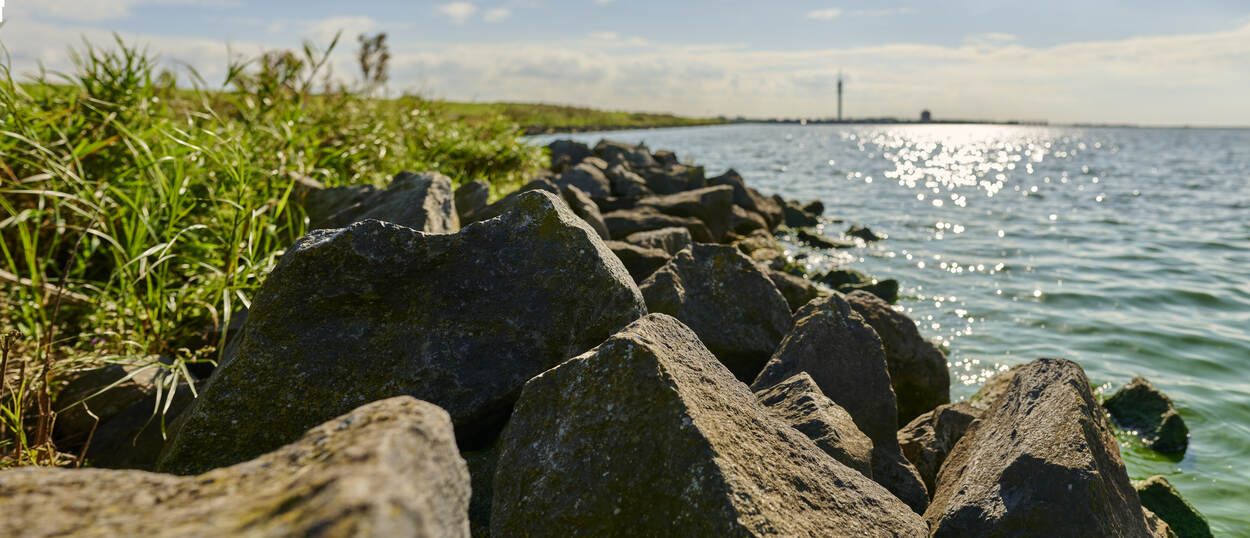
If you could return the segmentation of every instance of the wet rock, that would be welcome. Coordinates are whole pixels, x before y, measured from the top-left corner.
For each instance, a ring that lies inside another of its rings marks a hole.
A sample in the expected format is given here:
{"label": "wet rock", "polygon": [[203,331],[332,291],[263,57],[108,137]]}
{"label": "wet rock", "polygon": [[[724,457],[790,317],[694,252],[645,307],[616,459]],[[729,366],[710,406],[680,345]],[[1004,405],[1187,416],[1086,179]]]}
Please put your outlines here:
{"label": "wet rock", "polygon": [[[476,212],[471,217],[473,223],[494,218],[502,214],[513,206],[518,198],[524,193],[532,191],[545,191],[557,195],[561,194],[560,188],[547,178],[537,178],[525,184],[514,192]],[[465,226],[471,222],[462,222]]]}
{"label": "wet rock", "polygon": [[734,203],[748,210],[758,213],[764,217],[771,230],[784,221],[783,209],[771,198],[765,197],[750,187],[746,186],[741,175],[734,170],[730,169],[722,175],[707,180],[708,185],[731,185],[734,189]]}
{"label": "wet rock", "polygon": [[290,444],[253,460],[190,478],[136,471],[80,469],[22,468],[0,473],[0,535],[34,537],[86,534],[108,536],[468,536],[469,476],[458,454],[447,413],[433,405],[406,396],[369,404],[317,426]]}
{"label": "wet rock", "polygon": [[626,237],[623,241],[645,248],[657,248],[673,255],[695,242],[686,228],[674,227],[635,233]]}
{"label": "wet rock", "polygon": [[812,227],[816,226],[820,224],[819,213],[814,214],[810,213],[802,206],[796,202],[792,201],[786,201],[782,207],[784,215],[784,223],[788,226],[793,228]]}
{"label": "wet rock", "polygon": [[602,140],[596,144],[593,150],[595,154],[610,164],[624,164],[633,169],[655,166],[656,162],[645,145],[636,145],[606,140]]}
{"label": "wet rock", "polygon": [[790,310],[785,300],[770,279],[735,247],[715,245],[695,244],[675,255],[668,263],[645,280],[640,286],[650,312],[664,313],[674,316],[695,331],[706,346],[740,379],[747,381],[754,378],[772,353],[790,325]]}
{"label": "wet rock", "polygon": [[838,249],[853,248],[857,246],[853,241],[848,241],[836,239],[801,229],[796,232],[797,239],[815,248],[834,249]]}
{"label": "wet rock", "polygon": [[551,170],[563,170],[581,163],[584,159],[593,155],[588,145],[571,140],[564,139],[551,142],[547,147],[550,153]]}
{"label": "wet rock", "polygon": [[652,192],[644,178],[630,170],[623,165],[618,164],[608,168],[606,175],[610,181],[612,195],[622,197],[635,198],[652,194]]}
{"label": "wet rock", "polygon": [[612,238],[617,239],[622,239],[636,233],[674,227],[681,227],[686,229],[694,240],[700,242],[710,242],[714,240],[706,224],[697,218],[689,217],[680,217],[661,213],[653,208],[641,208],[613,211],[603,214],[604,221]]}
{"label": "wet rock", "polygon": [[313,229],[336,228],[367,219],[374,219],[399,225],[430,233],[453,233],[459,229],[460,223],[455,207],[451,180],[441,174],[430,172],[417,174],[405,171],[398,174],[385,190],[376,191],[359,202],[342,208],[319,222],[313,224]]}
{"label": "wet rock", "polygon": [[923,512],[929,497],[914,467],[903,458],[897,439],[897,412],[881,341],[874,331],[840,294],[810,301],[794,314],[792,328],[752,385],[752,389],[758,391],[771,387],[801,372],[807,372],[826,396],[850,413],[855,423],[873,442],[873,478],[918,512]]}
{"label": "wet rock", "polygon": [[587,163],[583,162],[563,172],[554,183],[559,187],[570,186],[576,187],[593,197],[604,197],[612,195],[611,185],[604,172]]}
{"label": "wet rock", "polygon": [[858,226],[852,226],[846,231],[846,235],[859,238],[867,242],[877,241],[882,238],[876,234],[866,226],[862,227]]}
{"label": "wet rock", "polygon": [[656,162],[662,166],[675,165],[680,163],[675,153],[669,150],[658,150],[653,153],[653,157]]}
{"label": "wet rock", "polygon": [[1138,432],[1143,442],[1152,449],[1164,453],[1182,453],[1186,450],[1188,442],[1188,428],[1168,397],[1149,383],[1145,378],[1138,376],[1108,399],[1103,404],[1117,424],[1126,429]]}
{"label": "wet rock", "polygon": [[[181,381],[170,397],[167,386],[159,396],[155,392],[132,404],[112,418],[101,423],[92,437],[86,453],[87,462],[91,467],[116,469],[154,469],[167,440],[174,435],[180,422],[177,420],[194,399],[192,388]],[[196,385],[196,391],[202,390],[205,384],[201,382]]]}
{"label": "wet rock", "polygon": [[900,424],[905,424],[920,415],[950,401],[950,376],[945,355],[934,345],[921,336],[914,322],[904,314],[897,311],[879,297],[861,290],[846,295],[852,306],[872,327],[883,343],[892,386],[897,401]]}
{"label": "wet rock", "polygon": [[635,322],[594,349],[537,376],[527,384],[501,440],[501,452],[495,479],[491,522],[493,535],[682,536],[816,536],[833,534],[923,536],[924,523],[885,490],[828,456],[806,437],[769,415],[746,388],[704,348],[694,333],[669,316],[653,314]]}
{"label": "wet rock", "polygon": [[635,282],[640,283],[669,261],[671,257],[667,252],[656,248],[645,248],[630,243],[618,241],[606,241],[605,243],[621,261]]}
{"label": "wet rock", "polygon": [[756,393],[757,398],[771,414],[810,438],[825,452],[836,460],[872,479],[871,461],[873,449],[872,441],[858,429],[849,413],[825,396],[806,372],[802,372],[784,381]]}
{"label": "wet rock", "polygon": [[1178,538],[1201,537],[1211,537],[1212,533],[1206,520],[1195,508],[1182,498],[1179,492],[1161,474],[1133,484],[1143,506],[1165,522]]}
{"label": "wet rock", "polygon": [[970,425],[981,413],[966,402],[942,405],[917,417],[900,430],[897,435],[903,455],[915,466],[927,489],[931,493],[936,492],[936,478],[943,462]]}
{"label": "wet rock", "polygon": [[158,366],[109,364],[101,367],[71,374],[71,379],[57,395],[52,407],[58,413],[54,431],[59,446],[63,448],[78,447],[85,443],[92,430],[114,418],[132,405],[152,397],[156,392],[162,371]]}
{"label": "wet rock", "polygon": [[680,192],[702,188],[709,186],[705,178],[703,166],[690,166],[679,164],[674,164],[663,166],[652,166],[634,170],[644,178],[649,189],[658,194],[674,194]]}
{"label": "wet rock", "polygon": [[824,214],[825,208],[824,204],[819,200],[814,200],[802,206],[802,210],[807,213],[818,217]]}
{"label": "wet rock", "polygon": [[1063,359],[1038,359],[1019,369],[1006,392],[971,426],[949,455],[937,478],[938,487],[926,516],[934,537],[1014,535],[1023,532],[1040,536],[1144,536],[1149,534],[1137,494],[1133,491],[1119,453],[1117,442],[1090,389],[1088,380],[1079,365]]}
{"label": "wet rock", "polygon": [[669,195],[653,196],[643,198],[637,201],[635,207],[639,209],[650,208],[662,213],[675,216],[697,218],[705,224],[714,239],[719,239],[729,230],[733,197],[732,187],[720,186],[692,190]]}
{"label": "wet rock", "polygon": [[487,206],[490,194],[489,183],[482,180],[474,180],[463,184],[454,191],[455,207],[460,221],[465,224],[475,221],[473,215]]}
{"label": "wet rock", "polygon": [[781,271],[769,269],[768,275],[785,299],[792,311],[796,310],[819,296],[819,291],[816,286],[804,278]]}
{"label": "wet rock", "polygon": [[344,229],[310,233],[288,250],[256,295],[236,358],[216,371],[204,393],[186,413],[186,422],[162,458],[161,470],[188,474],[246,459],[296,438],[301,430],[361,403],[404,394],[434,402],[451,413],[462,449],[470,450],[495,436],[525,380],[592,346],[646,312],[640,292],[622,265],[588,225],[552,194],[535,191],[519,195],[508,212],[450,235],[430,235],[376,221],[365,221]]}
{"label": "wet rock", "polygon": [[566,185],[561,190],[562,198],[579,218],[585,221],[598,234],[600,238],[606,240],[610,238],[608,230],[598,207],[584,191],[572,185]]}
{"label": "wet rock", "polygon": [[866,291],[892,304],[898,300],[899,283],[896,279],[889,279],[879,280],[852,269],[834,269],[819,277],[817,281],[843,293],[851,293],[858,290]]}
{"label": "wet rock", "polygon": [[735,234],[742,235],[748,235],[757,230],[768,231],[770,227],[766,219],[760,214],[745,209],[736,204],[731,207],[731,229]]}

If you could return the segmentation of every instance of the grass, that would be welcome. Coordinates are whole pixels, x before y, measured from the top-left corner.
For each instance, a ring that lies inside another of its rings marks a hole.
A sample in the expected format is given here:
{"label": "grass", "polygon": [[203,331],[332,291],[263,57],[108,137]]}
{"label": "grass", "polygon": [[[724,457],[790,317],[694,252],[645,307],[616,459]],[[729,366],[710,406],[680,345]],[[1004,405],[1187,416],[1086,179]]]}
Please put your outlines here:
{"label": "grass", "polygon": [[327,186],[383,182],[402,169],[440,171],[458,182],[482,178],[501,188],[522,182],[541,163],[542,150],[521,143],[516,123],[499,114],[463,122],[460,115],[415,96],[381,101],[326,81],[323,65],[335,43],[322,50],[307,44],[299,51],[275,51],[251,60],[231,62],[226,80],[212,87],[191,71],[180,79],[159,68],[156,56],[118,41],[103,47],[86,45],[73,54],[75,68],[69,73],[43,73],[20,81],[5,61],[0,66],[0,329],[4,357],[0,398],[0,466],[81,463],[77,455],[61,453],[54,444],[52,397],[67,373],[111,361],[162,369],[165,399],[189,377],[188,363],[217,360],[228,335],[220,330],[250,299],[285,248],[306,231],[307,219],[297,202],[310,178]]}
{"label": "grass", "polygon": [[558,105],[515,103],[470,103],[445,101],[438,103],[439,108],[450,116],[464,119],[473,123],[504,120],[522,126],[528,134],[577,131],[708,125],[725,123],[726,120],[714,118],[694,118],[663,114],[620,112]]}

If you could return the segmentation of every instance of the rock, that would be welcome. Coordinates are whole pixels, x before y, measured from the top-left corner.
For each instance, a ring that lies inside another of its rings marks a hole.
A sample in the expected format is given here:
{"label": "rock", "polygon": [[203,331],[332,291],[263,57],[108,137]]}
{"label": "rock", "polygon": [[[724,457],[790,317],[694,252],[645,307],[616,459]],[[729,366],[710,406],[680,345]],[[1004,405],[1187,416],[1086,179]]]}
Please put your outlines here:
{"label": "rock", "polygon": [[606,240],[610,238],[608,230],[601,214],[597,206],[589,196],[583,190],[571,185],[566,185],[561,190],[562,198],[577,216],[587,223],[598,234],[600,238]]}
{"label": "rock", "polygon": [[372,403],[316,427],[291,444],[247,462],[188,478],[130,470],[23,468],[0,473],[0,535],[31,537],[79,535],[119,536],[468,536],[469,476],[457,451],[447,413],[435,406],[406,396]]}
{"label": "rock", "polygon": [[671,257],[667,252],[656,248],[645,248],[630,243],[618,241],[605,241],[606,245],[621,261],[635,282],[640,283],[669,261]]}
{"label": "rock", "polygon": [[609,167],[606,173],[610,183],[612,195],[615,196],[634,198],[652,194],[652,191],[648,187],[645,179],[627,168],[624,165],[619,164]]}
{"label": "rock", "polygon": [[670,316],[651,314],[625,328],[598,347],[541,374],[528,382],[501,439],[501,452],[494,483],[490,533],[497,536],[568,535],[605,536],[779,536],[863,535],[923,536],[925,524],[886,491],[821,451],[811,440],[769,415],[746,388],[704,348],[695,334]]}
{"label": "rock", "polygon": [[669,150],[658,150],[653,153],[653,157],[656,162],[662,166],[666,166],[679,164],[679,161],[675,153]]}
{"label": "rock", "polygon": [[792,311],[796,310],[819,296],[819,292],[815,285],[804,278],[780,271],[769,269],[768,275],[783,296]]}
{"label": "rock", "polygon": [[702,242],[710,242],[714,240],[707,226],[699,219],[691,217],[680,217],[661,213],[653,208],[644,208],[613,211],[603,214],[604,221],[612,238],[621,239],[638,232],[656,230],[673,227],[681,227],[687,229],[695,241]]}
{"label": "rock", "polygon": [[324,228],[331,217],[343,209],[356,206],[378,193],[379,189],[372,185],[352,185],[346,186],[319,189],[310,187],[303,198],[303,208],[309,219],[310,229]]}
{"label": "rock", "polygon": [[[121,412],[98,427],[87,448],[86,458],[89,465],[96,468],[150,470],[155,468],[160,454],[169,438],[175,434],[180,423],[177,419],[195,399],[190,386],[180,382],[171,399],[167,389],[163,390],[158,403],[156,392],[134,403]],[[205,387],[204,382],[196,385],[197,393]]]}
{"label": "rock", "polygon": [[554,141],[547,145],[550,153],[551,170],[557,170],[558,169],[563,170],[581,163],[584,159],[593,155],[588,145],[571,140],[564,139]]}
{"label": "rock", "polygon": [[770,230],[783,222],[784,218],[782,209],[772,199],[763,196],[753,189],[746,186],[741,175],[731,169],[721,175],[707,180],[708,185],[731,185],[734,189],[734,203],[748,210],[756,212],[763,216],[768,223]]}
{"label": "rock", "polygon": [[54,432],[59,446],[63,448],[80,447],[85,442],[93,429],[122,413],[132,405],[155,395],[162,371],[157,365],[132,365],[109,364],[102,367],[70,374],[72,378],[57,395],[53,405],[57,415]]}
{"label": "rock", "polygon": [[857,246],[854,242],[835,239],[819,234],[800,229],[796,233],[797,239],[815,248],[838,249],[853,248]]}
{"label": "rock", "polygon": [[1179,538],[1200,537],[1211,537],[1212,533],[1206,520],[1195,508],[1182,498],[1178,491],[1162,475],[1155,475],[1145,480],[1133,483],[1143,507],[1162,519]]}
{"label": "rock", "polygon": [[836,460],[872,479],[871,461],[873,449],[872,441],[857,428],[849,413],[825,396],[806,372],[800,373],[778,384],[755,393],[758,399],[772,415],[799,431],[815,442],[817,446]]}
{"label": "rock", "polygon": [[610,168],[609,163],[598,157],[590,156],[583,159],[582,163],[587,164],[593,167],[606,174],[607,170]]}
{"label": "rock", "polygon": [[694,330],[706,346],[740,379],[746,381],[754,378],[772,353],[790,325],[790,311],[785,300],[770,279],[735,247],[715,245],[695,244],[677,255],[639,285],[650,311],[672,315]]}
{"label": "rock", "polygon": [[792,328],[752,385],[752,390],[759,391],[775,385],[801,372],[807,372],[826,396],[850,413],[855,423],[873,442],[873,478],[918,512],[923,512],[928,500],[928,494],[915,468],[903,458],[896,435],[897,412],[881,341],[873,330],[840,294],[810,301],[794,314]]}
{"label": "rock", "polygon": [[929,493],[936,492],[936,478],[943,462],[970,425],[981,413],[966,402],[959,403],[942,405],[917,417],[900,430],[897,435],[903,456],[915,466]]}
{"label": "rock", "polygon": [[1177,538],[1176,533],[1172,531],[1168,524],[1161,519],[1151,511],[1143,507],[1143,512],[1150,535],[1154,538]]}
{"label": "rock", "polygon": [[674,255],[694,242],[688,229],[677,227],[673,227],[634,233],[626,237],[623,241],[645,248],[658,248],[670,254]]}
{"label": "rock", "polygon": [[816,226],[820,224],[819,213],[813,214],[805,210],[804,207],[793,201],[788,201],[782,206],[784,217],[784,223],[788,226],[793,228],[810,227]]}
{"label": "rock", "polygon": [[498,456],[498,446],[492,446],[486,449],[469,452],[462,452],[461,455],[466,461],[471,481],[471,486],[472,495],[469,503],[468,512],[471,537],[484,537],[489,536],[490,526],[491,504],[493,495],[493,484]]}
{"label": "rock", "polygon": [[1117,424],[1126,429],[1138,432],[1143,442],[1152,449],[1164,453],[1183,453],[1187,448],[1189,432],[1183,420],[1167,396],[1152,386],[1145,378],[1138,376],[1108,399],[1103,404]]}
{"label": "rock", "polygon": [[643,144],[635,145],[601,139],[594,148],[594,153],[610,164],[624,164],[629,167],[635,169],[653,166],[657,164],[651,155],[647,147]]}
{"label": "rock", "polygon": [[745,209],[736,204],[731,207],[731,230],[738,235],[748,235],[757,230],[768,231],[770,228],[765,218],[759,214]]}
{"label": "rock", "polygon": [[720,186],[692,190],[674,194],[645,197],[637,201],[635,207],[639,209],[651,208],[662,213],[675,216],[697,218],[705,224],[714,240],[719,240],[730,227],[731,209],[733,205],[733,189],[726,186]]}
{"label": "rock", "polygon": [[490,191],[488,182],[481,180],[474,180],[463,184],[454,191],[455,208],[460,221],[466,224],[477,220],[471,217],[477,212],[488,206]]}
{"label": "rock", "polygon": [[301,430],[362,403],[404,394],[424,399],[445,408],[453,418],[461,448],[469,451],[495,437],[525,380],[593,346],[646,311],[640,293],[623,266],[588,225],[552,194],[535,191],[521,194],[500,218],[480,222],[452,235],[430,235],[376,221],[364,221],[345,229],[313,232],[288,250],[255,296],[236,359],[216,370],[203,394],[186,413],[186,422],[162,457],[161,470],[184,474],[241,461],[296,438]]}
{"label": "rock", "polygon": [[935,537],[1017,535],[1023,532],[1039,536],[1146,536],[1148,531],[1139,500],[1131,487],[1115,439],[1079,365],[1063,359],[1037,359],[1019,370],[1005,393],[968,430],[949,455],[938,476],[936,493],[925,516]]}
{"label": "rock", "polygon": [[587,163],[582,162],[563,172],[555,182],[558,187],[574,186],[580,189],[592,197],[610,196],[612,194],[610,182],[602,171]]}
{"label": "rock", "polygon": [[904,314],[895,310],[882,299],[870,293],[861,290],[852,292],[846,296],[855,311],[863,317],[879,336],[885,349],[886,361],[898,407],[898,422],[903,425],[918,416],[950,401],[950,376],[945,355],[934,345],[921,336],[914,322]]}
{"label": "rock", "polygon": [[[560,188],[547,178],[538,178],[527,183],[514,192],[476,212],[471,217],[473,223],[497,217],[513,206],[519,196],[526,192],[541,190],[561,196]],[[465,226],[471,222],[462,222]]]}
{"label": "rock", "polygon": [[851,226],[846,232],[847,235],[859,238],[867,242],[870,242],[882,239],[867,227]]}
{"label": "rock", "polygon": [[877,296],[891,304],[897,301],[899,288],[898,280],[892,279],[879,280],[869,277],[861,272],[851,269],[834,269],[819,277],[817,281],[843,293],[849,293],[859,290],[865,291]]}
{"label": "rock", "polygon": [[967,400],[970,405],[979,411],[983,411],[995,405],[996,401],[1004,395],[1012,384],[1016,375],[1027,364],[1018,364],[1006,370],[1000,372],[989,378],[977,392]]}
{"label": "rock", "polygon": [[419,174],[405,171],[396,175],[387,189],[378,191],[355,203],[341,208],[321,221],[313,224],[312,229],[338,228],[367,219],[374,219],[399,225],[430,233],[453,233],[459,229],[460,223],[455,206],[451,180],[442,174],[427,172]]}
{"label": "rock", "polygon": [[703,166],[690,166],[678,164],[663,166],[652,166],[634,170],[644,178],[649,189],[658,194],[674,194],[680,192],[702,188],[709,186],[705,178]]}
{"label": "rock", "polygon": [[818,217],[824,214],[825,208],[824,204],[819,200],[814,200],[802,206],[802,210],[807,213]]}

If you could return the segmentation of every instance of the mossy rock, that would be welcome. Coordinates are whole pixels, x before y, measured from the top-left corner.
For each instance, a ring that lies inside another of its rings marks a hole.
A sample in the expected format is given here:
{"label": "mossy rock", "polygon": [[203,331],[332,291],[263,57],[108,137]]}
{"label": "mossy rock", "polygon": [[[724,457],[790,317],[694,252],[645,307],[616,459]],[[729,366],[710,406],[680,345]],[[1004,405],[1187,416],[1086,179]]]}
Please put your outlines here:
{"label": "mossy rock", "polygon": [[1143,505],[1168,524],[1178,538],[1210,538],[1212,534],[1207,519],[1187,502],[1165,477],[1157,475],[1133,484]]}
{"label": "mossy rock", "polygon": [[1103,404],[1117,424],[1124,428],[1137,432],[1146,446],[1154,450],[1168,454],[1180,454],[1186,450],[1188,442],[1188,428],[1168,397],[1149,383],[1145,378],[1138,376],[1106,400]]}

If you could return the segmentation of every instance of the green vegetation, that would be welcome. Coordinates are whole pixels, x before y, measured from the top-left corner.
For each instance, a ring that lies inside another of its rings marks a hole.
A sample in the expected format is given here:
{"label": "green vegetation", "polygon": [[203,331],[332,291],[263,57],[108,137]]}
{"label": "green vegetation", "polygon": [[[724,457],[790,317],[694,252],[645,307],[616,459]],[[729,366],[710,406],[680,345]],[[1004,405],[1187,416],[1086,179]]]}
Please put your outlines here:
{"label": "green vegetation", "polygon": [[617,112],[575,107],[541,104],[509,103],[468,103],[443,101],[437,106],[449,116],[463,118],[472,123],[498,121],[503,120],[522,126],[527,134],[595,130],[690,126],[720,124],[727,121],[714,118],[693,118],[664,114]]}
{"label": "green vegetation", "polygon": [[479,117],[470,122],[415,96],[383,101],[367,97],[385,78],[385,41],[362,41],[361,64],[365,77],[358,89],[331,84],[324,67],[334,42],[325,51],[306,44],[300,52],[274,51],[249,61],[231,63],[224,85],[211,89],[193,71],[182,79],[159,69],[155,56],[119,42],[106,48],[88,46],[74,54],[75,70],[19,81],[6,65],[0,65],[0,326],[4,356],[0,394],[0,465],[74,463],[74,455],[59,454],[53,445],[51,396],[64,373],[112,360],[163,369],[165,386],[176,389],[190,362],[216,360],[227,336],[216,331],[248,302],[285,247],[305,232],[306,218],[297,202],[311,180],[329,186],[359,183],[380,184],[402,169],[439,171],[458,181],[484,178],[500,188],[523,181],[542,162],[542,150],[520,142],[516,124],[501,116]]}

